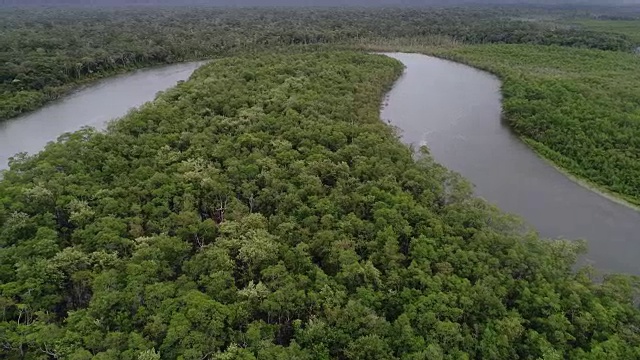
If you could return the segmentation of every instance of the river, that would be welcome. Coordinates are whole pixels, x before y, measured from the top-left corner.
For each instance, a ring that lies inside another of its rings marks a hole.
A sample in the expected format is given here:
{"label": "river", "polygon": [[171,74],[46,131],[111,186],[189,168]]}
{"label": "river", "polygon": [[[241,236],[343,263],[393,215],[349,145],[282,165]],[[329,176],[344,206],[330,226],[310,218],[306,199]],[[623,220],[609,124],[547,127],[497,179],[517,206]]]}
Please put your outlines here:
{"label": "river", "polygon": [[617,272],[640,274],[640,212],[614,202],[575,183],[539,157],[512,133],[501,120],[501,105],[500,82],[496,77],[464,65],[419,54],[392,53],[387,55],[399,60],[406,66],[405,72],[388,95],[387,104],[381,115],[382,119],[401,129],[403,141],[408,144],[427,145],[436,161],[461,174],[475,185],[476,193],[506,211],[520,216],[545,238],[586,239],[589,246],[589,252],[583,260],[604,272]]}
{"label": "river", "polygon": [[[602,271],[640,274],[640,262],[636,260],[640,252],[640,213],[611,201],[576,184],[538,157],[501,123],[501,106],[500,83],[495,77],[467,66],[418,54],[387,54],[405,63],[406,72],[388,95],[388,104],[382,112],[382,118],[403,130],[403,142],[419,145],[427,144],[436,160],[470,180],[476,187],[476,193],[508,212],[521,216],[543,236],[552,238],[587,239],[590,250],[586,260]],[[63,133],[89,126],[103,129],[108,120],[122,116],[130,109],[153,99],[157,92],[175,85],[177,81],[186,79],[201,63],[187,63],[143,70],[104,80],[80,90],[62,100],[48,105],[37,111],[0,124],[0,168],[5,168],[9,157],[19,152],[36,152]]]}
{"label": "river", "polygon": [[64,133],[78,130],[84,126],[91,126],[102,130],[110,120],[125,115],[129,109],[139,106],[154,99],[157,92],[167,89],[175,85],[178,81],[187,79],[203,62],[193,62],[166,66],[144,69],[98,81],[94,84],[80,89],[60,100],[51,103],[33,112],[0,123],[0,169],[8,168],[8,158],[20,152],[34,153],[40,151],[49,142],[55,140]]}

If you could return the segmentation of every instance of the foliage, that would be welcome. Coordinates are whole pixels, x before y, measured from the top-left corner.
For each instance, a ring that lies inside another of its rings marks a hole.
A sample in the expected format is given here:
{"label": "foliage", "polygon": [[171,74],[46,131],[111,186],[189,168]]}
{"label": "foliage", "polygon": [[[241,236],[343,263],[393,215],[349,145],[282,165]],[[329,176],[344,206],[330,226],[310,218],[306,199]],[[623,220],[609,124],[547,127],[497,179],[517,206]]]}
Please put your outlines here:
{"label": "foliage", "polygon": [[542,241],[532,234],[522,234],[518,225],[470,193],[468,185],[433,162],[425,151],[414,155],[378,117],[379,98],[402,71],[401,65],[387,57],[346,52],[321,52],[308,54],[244,56],[211,62],[185,82],[114,124],[103,134],[88,129],[64,136],[36,156],[14,160],[0,185],[0,305],[0,354],[7,359],[239,359],[458,359],[471,358],[494,359],[631,359],[640,357],[640,313],[633,303],[635,291],[630,279],[615,276],[595,285],[587,272],[571,271],[580,244]]}
{"label": "foliage", "polygon": [[640,19],[633,20],[586,20],[576,21],[576,23],[590,30],[608,33],[615,33],[624,35],[633,40],[636,45],[640,46]]}
{"label": "foliage", "polygon": [[[8,10],[0,13],[0,120],[36,108],[80,82],[140,66],[228,55],[199,70],[192,78],[99,133],[89,129],[65,135],[37,156],[15,158],[0,185],[0,356],[9,359],[234,359],[238,358],[355,359],[561,359],[640,359],[640,313],[636,305],[638,284],[628,277],[610,276],[595,285],[588,270],[573,271],[575,258],[583,249],[580,243],[539,240],[534,234],[522,234],[519,224],[472,195],[467,184],[432,161],[426,149],[414,154],[378,119],[379,98],[402,71],[400,64],[385,57],[326,49],[425,46],[423,50],[480,67],[502,76],[505,114],[517,131],[540,152],[572,172],[640,202],[638,58],[626,52],[636,43],[635,29],[620,22],[582,22],[579,29],[551,21],[530,21],[519,8],[393,9],[263,9],[147,8],[110,10]],[[575,12],[532,11],[539,19]]]}
{"label": "foliage", "polygon": [[97,9],[14,9],[0,11],[0,121],[37,108],[43,104],[64,94],[75,84],[137,67],[245,53],[291,45],[332,44],[353,45],[381,39],[432,38],[445,38],[454,43],[522,43],[586,47],[608,50],[631,50],[633,43],[622,35],[551,26],[546,23],[516,20],[521,10],[499,8],[477,9],[456,8],[447,9],[229,9],[180,8]]}

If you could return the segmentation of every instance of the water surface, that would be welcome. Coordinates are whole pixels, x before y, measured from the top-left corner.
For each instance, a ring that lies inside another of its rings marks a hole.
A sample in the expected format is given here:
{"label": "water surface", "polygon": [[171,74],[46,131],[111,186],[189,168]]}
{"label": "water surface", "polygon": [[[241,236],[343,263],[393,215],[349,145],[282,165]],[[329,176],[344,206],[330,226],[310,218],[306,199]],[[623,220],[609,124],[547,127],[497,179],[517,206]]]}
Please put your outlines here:
{"label": "water surface", "polygon": [[146,69],[102,80],[90,86],[83,88],[60,100],[49,104],[34,112],[9,120],[0,123],[0,169],[7,168],[9,158],[20,152],[35,153],[43,149],[48,142],[56,140],[63,133],[78,130],[84,126],[91,126],[102,130],[109,120],[125,115],[129,109],[139,106],[146,102],[153,100],[157,92],[174,86],[178,81],[187,79],[203,62],[193,62]]}
{"label": "water surface", "polygon": [[436,161],[468,178],[475,186],[476,193],[506,211],[520,216],[544,237],[555,238],[586,239],[589,245],[589,252],[585,260],[604,272],[622,272],[640,275],[640,212],[616,203],[575,183],[539,157],[513,134],[501,120],[501,106],[500,83],[494,76],[467,66],[419,54],[392,53],[388,55],[401,61],[406,67],[405,73],[390,93],[381,117],[401,129],[403,141],[409,144],[427,145]]}

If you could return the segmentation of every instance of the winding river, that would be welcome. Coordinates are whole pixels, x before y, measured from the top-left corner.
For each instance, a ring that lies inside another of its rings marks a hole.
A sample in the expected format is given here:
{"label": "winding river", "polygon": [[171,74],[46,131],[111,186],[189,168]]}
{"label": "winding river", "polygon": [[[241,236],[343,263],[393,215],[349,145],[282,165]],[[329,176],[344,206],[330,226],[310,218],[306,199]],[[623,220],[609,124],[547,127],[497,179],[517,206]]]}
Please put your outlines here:
{"label": "winding river", "polygon": [[575,183],[539,157],[513,134],[501,120],[500,80],[491,75],[461,64],[417,54],[394,53],[387,55],[399,60],[406,66],[405,73],[388,95],[387,105],[382,112],[381,118],[402,129],[402,140],[409,144],[428,145],[435,160],[468,179],[474,184],[476,193],[506,211],[520,216],[545,238],[586,239],[589,246],[589,252],[584,260],[604,272],[617,272],[640,274],[640,212],[614,202]]}
{"label": "winding river", "polygon": [[102,80],[90,86],[85,87],[60,100],[47,105],[36,111],[4,122],[0,122],[0,169],[7,169],[9,157],[21,152],[34,153],[39,151],[49,142],[55,140],[64,133],[78,130],[84,126],[91,126],[102,130],[109,120],[125,115],[129,109],[139,106],[154,99],[157,92],[167,89],[175,85],[178,81],[187,79],[203,62],[193,62],[166,66],[144,69]]}
{"label": "winding river", "polygon": [[[427,144],[436,160],[470,180],[476,187],[476,193],[508,212],[521,216],[544,237],[554,238],[587,239],[590,250],[585,259],[602,271],[640,274],[640,264],[637,260],[640,250],[640,213],[611,201],[576,184],[538,157],[501,123],[501,107],[500,82],[493,76],[466,66],[422,55],[396,53],[387,55],[396,58],[405,64],[407,70],[388,95],[388,103],[382,113],[382,118],[402,129],[404,142],[418,145]],[[0,168],[6,168],[9,157],[19,152],[36,152],[63,133],[76,130],[87,125],[102,129],[110,119],[122,116],[131,108],[153,99],[157,92],[175,85],[177,81],[186,79],[201,63],[188,63],[139,71],[105,80],[76,92],[63,100],[51,104],[35,112],[0,124]]]}

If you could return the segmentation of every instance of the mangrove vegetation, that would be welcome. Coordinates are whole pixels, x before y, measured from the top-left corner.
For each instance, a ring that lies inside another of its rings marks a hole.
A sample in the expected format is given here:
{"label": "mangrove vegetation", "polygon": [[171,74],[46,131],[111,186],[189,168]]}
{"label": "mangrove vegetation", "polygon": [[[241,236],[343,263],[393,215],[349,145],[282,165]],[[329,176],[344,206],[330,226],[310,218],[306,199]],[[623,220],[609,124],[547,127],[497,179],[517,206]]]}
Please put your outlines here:
{"label": "mangrove vegetation", "polygon": [[399,61],[366,52],[377,49],[416,50],[465,62],[497,74],[503,79],[504,113],[511,126],[539,152],[566,169],[632,201],[640,201],[640,57],[632,55],[635,37],[626,32],[580,27],[564,12],[532,10],[533,21],[521,8],[397,9],[270,9],[148,8],[144,9],[8,10],[0,12],[0,119],[4,119],[32,110],[89,80],[133,68],[194,59],[215,58],[191,77],[99,132],[89,128],[64,135],[36,155],[15,155],[0,183],[0,357],[8,359],[606,359],[640,359],[640,311],[637,306],[639,279],[620,275],[598,276],[593,269],[575,266],[584,248],[583,242],[544,239],[524,230],[519,222],[474,195],[467,181],[434,162],[427,148],[412,149],[402,144],[396,131],[379,120],[380,99],[404,71]]}

